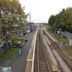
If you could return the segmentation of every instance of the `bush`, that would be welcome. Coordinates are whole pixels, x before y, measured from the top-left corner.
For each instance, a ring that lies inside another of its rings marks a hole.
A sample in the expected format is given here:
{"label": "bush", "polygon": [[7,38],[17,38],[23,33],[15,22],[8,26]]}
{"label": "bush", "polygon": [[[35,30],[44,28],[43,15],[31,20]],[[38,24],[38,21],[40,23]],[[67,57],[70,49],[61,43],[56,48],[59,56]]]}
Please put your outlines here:
{"label": "bush", "polygon": [[11,36],[13,47],[20,47],[21,43],[22,45],[23,39],[20,37],[15,33],[14,32],[12,36]]}
{"label": "bush", "polygon": [[12,48],[6,52],[0,53],[0,59],[7,59],[12,57],[18,54],[19,48]]}

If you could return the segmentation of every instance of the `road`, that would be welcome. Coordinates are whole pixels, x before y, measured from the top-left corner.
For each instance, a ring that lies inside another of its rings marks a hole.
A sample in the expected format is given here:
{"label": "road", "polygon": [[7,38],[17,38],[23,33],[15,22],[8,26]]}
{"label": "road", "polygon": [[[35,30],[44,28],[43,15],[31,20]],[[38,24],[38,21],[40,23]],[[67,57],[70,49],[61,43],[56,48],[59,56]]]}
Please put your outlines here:
{"label": "road", "polygon": [[27,38],[28,40],[25,44],[22,49],[22,54],[19,56],[17,56],[6,61],[1,65],[5,67],[10,66],[12,68],[12,72],[25,72],[26,61],[29,50],[31,46],[31,42],[33,37],[34,32],[27,34]]}

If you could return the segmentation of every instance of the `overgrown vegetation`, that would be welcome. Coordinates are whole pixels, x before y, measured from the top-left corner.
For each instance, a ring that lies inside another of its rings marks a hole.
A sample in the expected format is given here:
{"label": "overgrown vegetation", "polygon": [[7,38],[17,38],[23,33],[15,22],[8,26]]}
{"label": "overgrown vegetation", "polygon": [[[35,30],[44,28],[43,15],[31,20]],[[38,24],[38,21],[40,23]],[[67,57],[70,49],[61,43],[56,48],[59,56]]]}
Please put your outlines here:
{"label": "overgrown vegetation", "polygon": [[72,46],[68,46],[70,47],[65,47],[64,51],[65,51],[67,55],[72,56]]}

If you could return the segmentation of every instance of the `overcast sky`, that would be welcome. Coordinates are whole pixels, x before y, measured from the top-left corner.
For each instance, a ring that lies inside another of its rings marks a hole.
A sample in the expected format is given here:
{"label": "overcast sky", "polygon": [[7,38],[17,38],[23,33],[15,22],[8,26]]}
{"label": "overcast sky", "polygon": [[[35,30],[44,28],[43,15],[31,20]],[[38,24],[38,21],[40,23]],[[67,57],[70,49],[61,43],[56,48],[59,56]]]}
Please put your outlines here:
{"label": "overcast sky", "polygon": [[31,21],[36,22],[47,22],[49,17],[51,17],[49,16],[53,14],[54,15],[58,13],[64,8],[68,7],[72,7],[72,0],[20,0],[22,6],[25,6],[25,9],[26,13],[31,13]]}

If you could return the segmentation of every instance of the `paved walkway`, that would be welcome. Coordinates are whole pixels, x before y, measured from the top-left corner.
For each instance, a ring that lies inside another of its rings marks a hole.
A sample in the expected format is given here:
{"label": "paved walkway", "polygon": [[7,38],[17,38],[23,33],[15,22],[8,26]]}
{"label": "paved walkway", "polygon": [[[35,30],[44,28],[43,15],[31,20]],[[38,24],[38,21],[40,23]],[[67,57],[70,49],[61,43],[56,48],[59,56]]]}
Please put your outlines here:
{"label": "paved walkway", "polygon": [[[16,56],[16,57],[10,59],[3,62],[2,65],[2,66],[6,67],[4,66],[8,66],[12,67],[12,72],[25,72],[25,68],[27,57],[31,44],[31,42],[33,37],[34,31],[33,33],[29,33],[27,36],[28,41],[27,42],[22,49],[22,54],[20,56]],[[1,67],[1,62],[0,65]]]}

